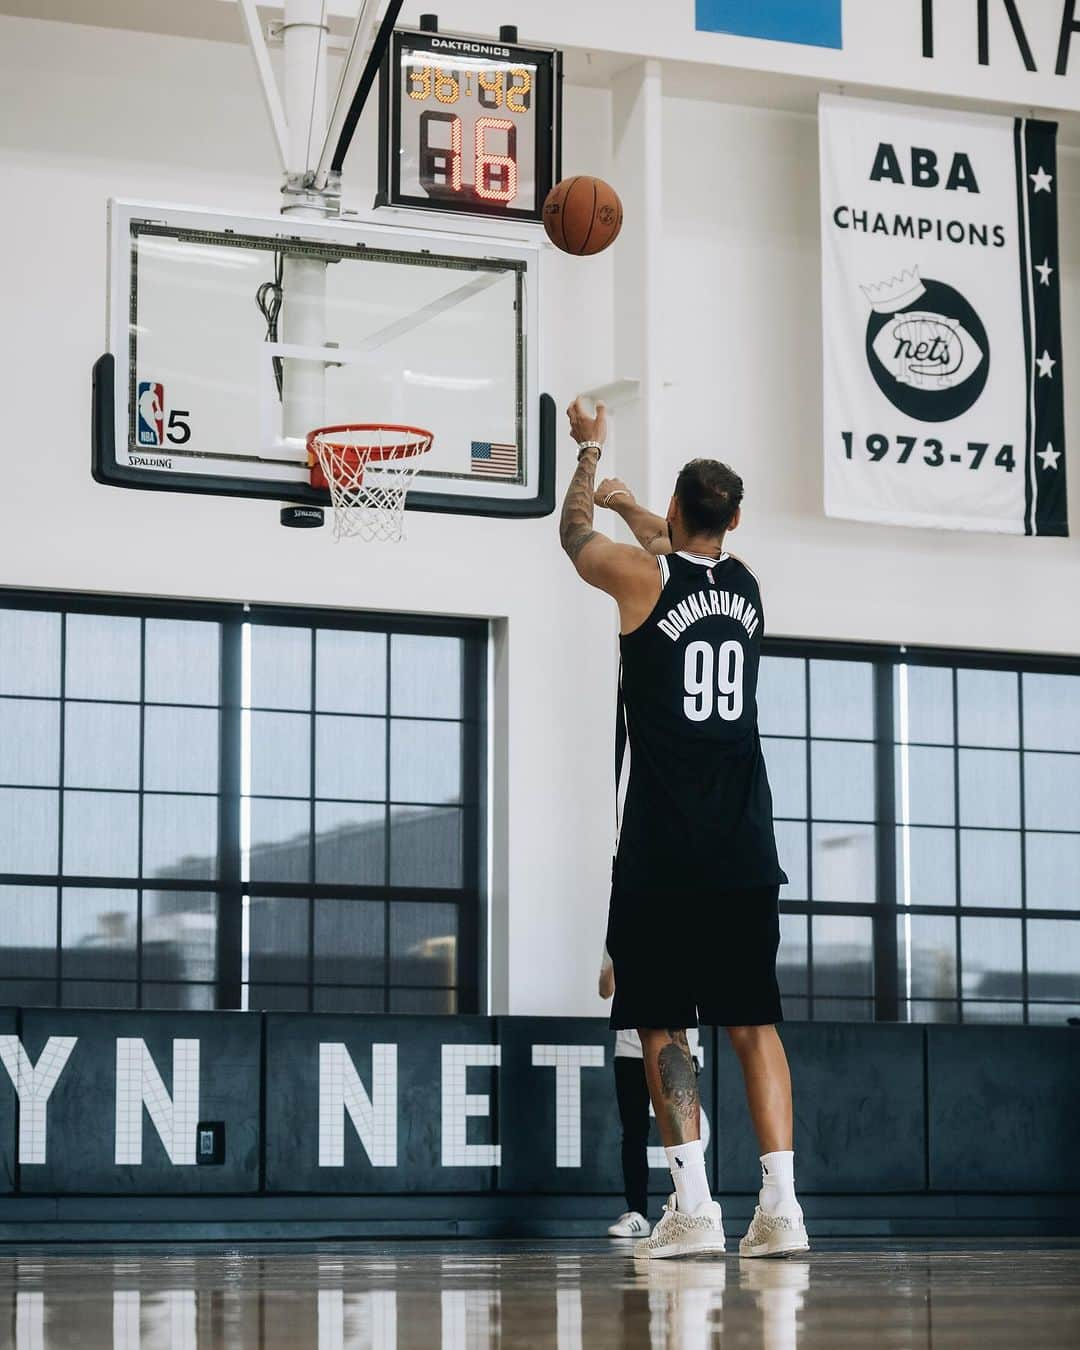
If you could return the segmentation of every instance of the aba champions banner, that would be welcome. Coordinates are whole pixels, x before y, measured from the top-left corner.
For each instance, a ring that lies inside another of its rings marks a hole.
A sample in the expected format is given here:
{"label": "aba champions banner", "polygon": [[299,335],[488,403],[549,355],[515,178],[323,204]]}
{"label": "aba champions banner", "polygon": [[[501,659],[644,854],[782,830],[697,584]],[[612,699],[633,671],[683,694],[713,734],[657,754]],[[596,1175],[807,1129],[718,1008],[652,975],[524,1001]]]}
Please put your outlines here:
{"label": "aba champions banner", "polygon": [[1057,221],[1056,124],[1032,120],[927,109],[823,95],[820,104],[824,357],[825,506],[827,515],[887,524],[1047,535],[1067,535],[1063,378]]}

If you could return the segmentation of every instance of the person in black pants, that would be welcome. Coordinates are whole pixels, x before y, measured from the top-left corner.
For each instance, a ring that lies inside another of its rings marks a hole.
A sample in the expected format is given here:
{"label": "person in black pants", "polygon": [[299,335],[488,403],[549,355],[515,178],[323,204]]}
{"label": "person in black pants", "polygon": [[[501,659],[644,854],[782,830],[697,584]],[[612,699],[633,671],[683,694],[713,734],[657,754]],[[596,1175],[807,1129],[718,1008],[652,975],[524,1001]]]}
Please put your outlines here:
{"label": "person in black pants", "polygon": [[621,1158],[627,1208],[627,1212],[607,1231],[614,1236],[646,1236],[651,1228],[647,1219],[649,1171],[647,1153],[650,1118],[650,1099],[639,1042],[639,1057],[615,1053],[614,1068],[617,1101],[622,1129]]}
{"label": "person in black pants", "polygon": [[[621,1160],[627,1209],[607,1230],[610,1236],[635,1238],[647,1236],[650,1231],[648,1219],[648,1169],[647,1146],[650,1117],[649,1113],[650,1101],[640,1041],[635,1031],[618,1031],[616,1035],[614,1070],[617,1102],[622,1130]],[[614,974],[611,959],[605,947],[600,974],[598,991],[602,999],[610,999],[614,992]]]}
{"label": "person in black pants", "polygon": [[[650,1099],[641,1044],[635,1030],[616,1031],[614,1070],[617,1103],[622,1130],[621,1159],[627,1210],[606,1230],[613,1237],[645,1237],[651,1231],[647,1216],[649,1171],[648,1140],[650,1125]],[[602,999],[610,999],[614,992],[614,972],[610,957],[605,947],[600,973],[598,991]],[[696,1063],[701,1063],[697,1031],[689,1028],[688,1042]]]}

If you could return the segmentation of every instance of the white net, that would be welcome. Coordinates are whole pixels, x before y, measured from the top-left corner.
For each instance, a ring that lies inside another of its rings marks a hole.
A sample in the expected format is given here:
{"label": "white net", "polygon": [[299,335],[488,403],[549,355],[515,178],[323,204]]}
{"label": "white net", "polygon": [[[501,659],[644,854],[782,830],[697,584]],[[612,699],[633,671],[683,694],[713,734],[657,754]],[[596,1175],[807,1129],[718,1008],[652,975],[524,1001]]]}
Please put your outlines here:
{"label": "white net", "polygon": [[334,538],[359,538],[365,541],[400,541],[404,536],[404,513],[407,494],[425,453],[430,449],[433,434],[420,429],[400,426],[360,425],[353,427],[335,427],[312,432],[308,439],[309,449],[317,459],[329,490],[334,516]]}

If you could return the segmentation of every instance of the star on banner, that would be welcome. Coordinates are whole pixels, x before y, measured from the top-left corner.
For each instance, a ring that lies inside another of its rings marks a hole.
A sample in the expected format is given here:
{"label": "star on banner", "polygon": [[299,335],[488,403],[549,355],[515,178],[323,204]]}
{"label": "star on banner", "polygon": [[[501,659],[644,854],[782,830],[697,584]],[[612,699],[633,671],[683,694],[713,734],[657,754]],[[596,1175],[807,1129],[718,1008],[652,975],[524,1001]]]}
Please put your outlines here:
{"label": "star on banner", "polygon": [[1040,378],[1051,378],[1054,367],[1057,363],[1055,359],[1051,357],[1048,351],[1044,350],[1042,356],[1038,357],[1035,363],[1039,369],[1039,374]]}
{"label": "star on banner", "polygon": [[1039,274],[1041,285],[1050,286],[1050,278],[1054,270],[1047,257],[1042,264],[1036,264],[1034,270]]}
{"label": "star on banner", "polygon": [[1060,459],[1062,452],[1054,449],[1051,443],[1048,443],[1042,451],[1037,452],[1036,457],[1041,460],[1044,470],[1057,470],[1058,466],[1058,460]]}
{"label": "star on banner", "polygon": [[1053,176],[1047,173],[1045,169],[1041,167],[1035,173],[1029,174],[1034,186],[1034,193],[1038,193],[1042,191],[1051,192],[1051,185],[1053,180]]}

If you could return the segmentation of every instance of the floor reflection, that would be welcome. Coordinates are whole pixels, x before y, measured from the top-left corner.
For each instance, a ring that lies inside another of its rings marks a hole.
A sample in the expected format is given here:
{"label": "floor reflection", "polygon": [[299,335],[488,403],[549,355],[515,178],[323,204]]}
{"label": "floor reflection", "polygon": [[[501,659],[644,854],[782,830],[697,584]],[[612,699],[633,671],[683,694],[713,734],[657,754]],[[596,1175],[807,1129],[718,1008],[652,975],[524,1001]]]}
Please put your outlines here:
{"label": "floor reflection", "polygon": [[930,1243],[847,1246],[784,1262],[747,1262],[728,1258],[637,1263],[616,1243],[469,1243],[453,1247],[420,1242],[319,1248],[265,1247],[111,1252],[66,1249],[0,1258],[0,1299],[11,1311],[0,1315],[0,1350],[214,1350],[226,1348],[349,1350],[513,1350],[588,1350],[611,1346],[672,1350],[759,1347],[763,1350],[858,1350],[966,1345],[1053,1350],[1080,1343],[1080,1243],[1009,1249]]}

